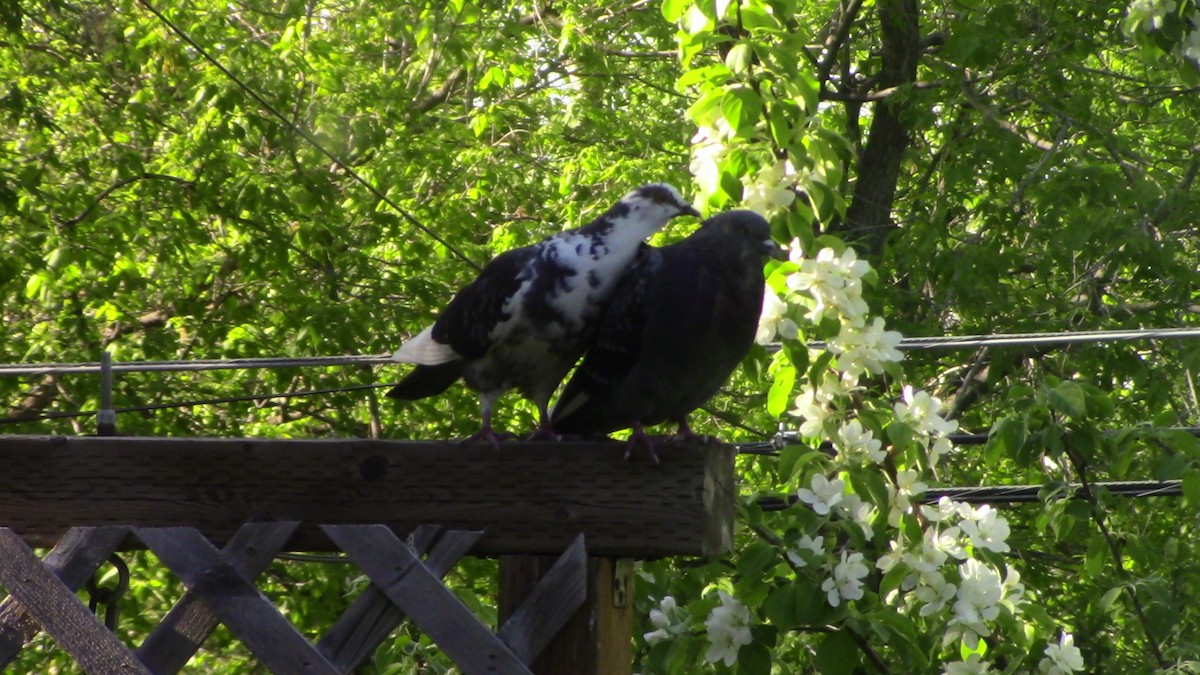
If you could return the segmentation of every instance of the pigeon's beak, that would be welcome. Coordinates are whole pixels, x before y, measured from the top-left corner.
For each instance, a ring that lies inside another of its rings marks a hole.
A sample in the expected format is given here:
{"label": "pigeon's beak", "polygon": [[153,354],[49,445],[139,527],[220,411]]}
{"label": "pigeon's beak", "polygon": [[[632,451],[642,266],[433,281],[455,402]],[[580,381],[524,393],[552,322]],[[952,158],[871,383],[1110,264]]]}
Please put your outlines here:
{"label": "pigeon's beak", "polygon": [[788,258],[786,249],[782,248],[771,239],[763,240],[763,244],[766,254],[772,258],[778,260],[785,260]]}
{"label": "pigeon's beak", "polygon": [[680,212],[680,215],[686,215],[694,217],[699,219],[702,218],[701,213],[690,205],[686,205]]}

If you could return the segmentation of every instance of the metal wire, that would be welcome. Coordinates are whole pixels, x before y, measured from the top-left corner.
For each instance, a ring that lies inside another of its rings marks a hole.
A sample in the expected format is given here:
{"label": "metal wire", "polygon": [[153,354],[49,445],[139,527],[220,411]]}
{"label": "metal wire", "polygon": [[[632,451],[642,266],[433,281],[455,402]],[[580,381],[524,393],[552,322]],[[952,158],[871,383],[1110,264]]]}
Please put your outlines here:
{"label": "metal wire", "polygon": [[[129,361],[112,363],[112,372],[176,372],[241,369],[261,369],[355,365],[385,365],[395,363],[389,355],[347,355],[343,356],[301,357],[280,357],[223,359]],[[0,364],[0,376],[46,375],[57,374],[89,374],[101,372],[101,364],[97,362],[77,362],[73,363],[13,364]]]}
{"label": "metal wire", "polygon": [[[903,337],[897,349],[904,350],[970,349],[984,347],[1009,346],[1041,346],[1086,343],[1098,343],[1139,340],[1200,338],[1200,328],[1157,328],[1147,329],[1081,331],[952,336]],[[806,343],[809,349],[819,350],[826,348],[826,343],[817,341]]]}
{"label": "metal wire", "polygon": [[[1060,490],[1059,497],[1083,499],[1082,484],[1066,484],[999,486],[953,487],[931,488],[915,501],[924,504],[935,504],[944,496],[954,500],[971,504],[1030,503],[1043,501],[1041,495],[1046,490]],[[1088,488],[1104,490],[1113,495],[1130,498],[1139,498],[1182,495],[1181,480],[1162,481],[1121,481],[1088,483]],[[780,511],[785,510],[800,501],[796,495],[761,497],[756,504],[765,511]]]}

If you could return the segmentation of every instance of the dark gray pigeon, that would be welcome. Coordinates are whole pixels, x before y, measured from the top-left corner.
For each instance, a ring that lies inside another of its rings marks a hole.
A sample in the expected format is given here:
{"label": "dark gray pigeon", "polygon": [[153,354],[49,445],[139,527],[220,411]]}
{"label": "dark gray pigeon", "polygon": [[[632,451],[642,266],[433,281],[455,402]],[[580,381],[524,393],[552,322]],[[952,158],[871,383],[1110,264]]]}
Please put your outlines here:
{"label": "dark gray pigeon", "polygon": [[760,315],[764,289],[763,267],[768,255],[779,255],[780,248],[771,239],[769,222],[752,211],[735,210],[715,215],[684,241],[661,248],[646,246],[619,282],[607,310],[581,364],[556,403],[550,417],[556,431],[562,434],[592,436],[633,427],[632,444],[643,444],[656,462],[653,443],[642,427],[669,421],[679,424],[678,437],[693,438],[686,416],[716,393],[751,348]]}
{"label": "dark gray pigeon", "polygon": [[457,293],[433,325],[407,341],[392,355],[395,361],[418,364],[415,370],[386,394],[393,399],[413,400],[439,394],[460,378],[481,396],[482,428],[467,441],[486,440],[497,446],[500,439],[490,426],[495,402],[504,392],[516,388],[539,407],[541,422],[536,437],[557,438],[546,410],[549,398],[585,349],[622,273],[635,258],[644,241],[677,215],[700,216],[673,187],[665,184],[648,184],[635,189],[599,217],[583,227],[550,236],[537,244],[505,252],[492,260],[474,281]]}

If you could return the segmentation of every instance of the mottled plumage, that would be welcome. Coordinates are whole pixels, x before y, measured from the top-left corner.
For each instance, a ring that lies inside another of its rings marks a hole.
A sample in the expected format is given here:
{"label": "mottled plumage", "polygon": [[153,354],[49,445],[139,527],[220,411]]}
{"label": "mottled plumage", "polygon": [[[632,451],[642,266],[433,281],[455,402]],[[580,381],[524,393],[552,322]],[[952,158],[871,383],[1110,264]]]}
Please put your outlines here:
{"label": "mottled plumage", "polygon": [[780,250],[771,240],[769,223],[752,211],[736,210],[715,215],[684,241],[660,248],[646,246],[622,278],[581,364],[554,407],[550,417],[557,431],[564,434],[595,435],[632,427],[638,440],[648,443],[641,427],[671,421],[680,424],[680,435],[690,436],[686,416],[717,392],[750,349],[756,331],[764,290],[763,266],[767,257]]}
{"label": "mottled plumage", "polygon": [[495,402],[505,391],[515,388],[538,405],[543,423],[538,433],[554,437],[546,409],[550,396],[580,356],[610,298],[615,285],[646,239],[677,215],[698,215],[670,185],[650,184],[631,191],[605,213],[583,227],[553,235],[536,244],[502,253],[489,263],[477,279],[462,289],[450,302],[435,323],[405,343],[393,356],[394,360],[417,364],[417,368],[387,394],[391,398],[411,400],[439,394],[460,377],[480,394],[483,422],[480,432],[473,437],[499,442],[490,425]]}

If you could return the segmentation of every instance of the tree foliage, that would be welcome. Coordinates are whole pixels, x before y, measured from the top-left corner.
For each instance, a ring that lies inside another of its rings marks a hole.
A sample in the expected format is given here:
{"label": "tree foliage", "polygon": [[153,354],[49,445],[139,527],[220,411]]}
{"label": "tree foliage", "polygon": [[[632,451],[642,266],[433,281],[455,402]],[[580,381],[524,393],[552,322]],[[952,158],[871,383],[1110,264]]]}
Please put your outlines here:
{"label": "tree foliage", "polygon": [[[718,672],[983,672],[1038,672],[1070,635],[1091,672],[1200,670],[1196,509],[1200,495],[1199,446],[1182,428],[1198,424],[1193,378],[1200,348],[1187,340],[909,352],[905,360],[859,361],[850,338],[889,345],[891,328],[910,336],[1193,326],[1197,280],[1200,12],[1191,0],[1065,3],[757,0],[511,3],[248,0],[231,4],[5,0],[0,8],[0,240],[1,360],[33,362],[201,358],[384,353],[420,329],[489,256],[585,220],[633,185],[660,180],[687,187],[708,211],[746,205],[770,214],[779,242],[792,242],[793,260],[768,267],[782,349],[758,348],[696,426],[732,441],[761,441],[782,422],[802,438],[776,455],[739,458],[743,501],[736,552],[724,561],[645,563],[639,578],[638,672],[691,672],[705,662]],[[119,417],[121,432],[150,435],[456,437],[475,430],[476,399],[458,388],[436,399],[396,409],[361,391],[173,408]],[[330,368],[120,376],[116,404],[129,407],[375,383],[397,377],[399,369]],[[310,635],[326,625],[355,582],[339,567],[277,563],[269,590]],[[914,507],[920,484],[1044,484],[1042,503],[1001,508],[1007,551],[977,530],[995,526],[995,513],[937,514]],[[98,407],[94,376],[0,378],[11,418]],[[956,527],[963,553],[940,578],[958,586],[939,608],[930,593],[940,589],[890,553]],[[415,631],[405,629],[377,655],[376,672],[443,672],[451,666]],[[958,589],[1015,572],[975,637],[963,634]],[[124,624],[132,641],[180,590],[162,574],[132,589],[140,614]],[[1093,485],[1100,480],[1183,479],[1184,499],[1122,500]],[[472,560],[450,579],[460,596],[487,616],[494,592],[492,563]],[[225,635],[197,663],[207,670],[237,672],[249,657]],[[20,433],[88,433],[85,418],[9,426]],[[991,433],[988,445],[942,454],[952,424],[965,431]],[[853,298],[822,297],[816,272],[849,280]],[[797,494],[802,502],[782,512],[763,512],[759,497]],[[533,410],[516,400],[507,427],[533,428]],[[45,670],[51,645],[25,656],[30,670]],[[798,339],[826,339],[835,349],[810,353]]]}

